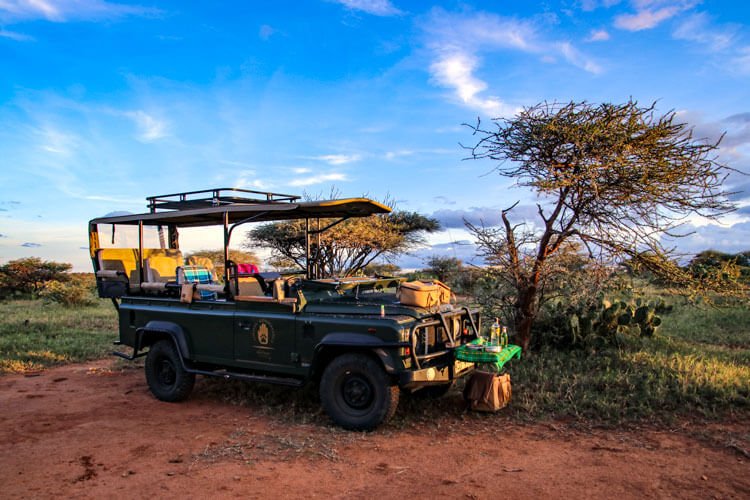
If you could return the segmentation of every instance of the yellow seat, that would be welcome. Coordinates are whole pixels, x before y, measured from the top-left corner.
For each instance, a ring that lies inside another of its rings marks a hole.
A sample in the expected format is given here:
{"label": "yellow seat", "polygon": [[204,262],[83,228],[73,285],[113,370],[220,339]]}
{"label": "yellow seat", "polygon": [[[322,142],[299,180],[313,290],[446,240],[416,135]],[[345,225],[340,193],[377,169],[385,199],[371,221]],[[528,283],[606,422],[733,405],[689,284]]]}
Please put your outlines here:
{"label": "yellow seat", "polygon": [[147,282],[161,282],[176,281],[176,269],[182,265],[177,259],[170,257],[156,255],[149,257],[144,260],[144,267]]}
{"label": "yellow seat", "polygon": [[136,285],[140,282],[140,277],[138,271],[138,251],[134,249],[108,248],[97,249],[96,257],[99,265],[99,271],[113,271],[125,273],[131,286]]}

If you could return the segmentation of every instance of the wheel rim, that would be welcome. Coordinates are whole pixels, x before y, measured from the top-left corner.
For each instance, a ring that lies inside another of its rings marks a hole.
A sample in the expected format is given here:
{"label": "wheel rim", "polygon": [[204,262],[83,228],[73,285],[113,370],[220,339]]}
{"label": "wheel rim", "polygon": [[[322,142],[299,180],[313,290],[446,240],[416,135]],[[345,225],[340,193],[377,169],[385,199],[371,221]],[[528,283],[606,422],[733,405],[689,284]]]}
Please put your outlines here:
{"label": "wheel rim", "polygon": [[160,385],[169,387],[175,384],[176,380],[176,372],[175,368],[173,364],[168,358],[163,358],[158,361],[156,373],[158,381]]}
{"label": "wheel rim", "polygon": [[351,408],[355,410],[365,410],[371,405],[374,398],[374,389],[368,380],[358,375],[353,375],[346,378],[342,385],[342,396],[345,403]]}

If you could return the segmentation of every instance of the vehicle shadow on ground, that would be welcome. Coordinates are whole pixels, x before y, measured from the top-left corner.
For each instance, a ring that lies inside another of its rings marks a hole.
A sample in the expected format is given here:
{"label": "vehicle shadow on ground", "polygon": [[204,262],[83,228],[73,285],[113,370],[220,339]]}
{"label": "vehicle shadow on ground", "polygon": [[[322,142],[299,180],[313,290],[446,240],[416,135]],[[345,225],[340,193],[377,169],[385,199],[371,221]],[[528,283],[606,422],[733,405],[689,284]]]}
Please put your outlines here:
{"label": "vehicle shadow on ground", "polygon": [[[252,412],[286,424],[309,424],[321,426],[333,426],[321,407],[317,385],[309,383],[300,388],[296,388],[231,380],[208,378],[199,378],[196,382],[195,395],[219,402],[246,407]],[[424,425],[439,425],[443,422],[462,420],[468,417],[479,420],[497,416],[476,413],[469,410],[462,394],[464,381],[460,381],[445,395],[438,398],[432,398],[418,392],[412,394],[402,391],[397,412],[386,427],[393,429]]]}

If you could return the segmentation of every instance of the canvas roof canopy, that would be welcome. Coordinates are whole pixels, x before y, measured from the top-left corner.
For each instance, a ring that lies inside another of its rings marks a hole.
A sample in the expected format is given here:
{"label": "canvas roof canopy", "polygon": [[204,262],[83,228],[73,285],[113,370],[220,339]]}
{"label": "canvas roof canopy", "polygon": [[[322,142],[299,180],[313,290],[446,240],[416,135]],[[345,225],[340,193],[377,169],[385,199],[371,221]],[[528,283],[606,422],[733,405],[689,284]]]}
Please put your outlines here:
{"label": "canvas roof canopy", "polygon": [[94,218],[89,224],[114,224],[137,225],[141,221],[146,225],[173,225],[177,227],[194,227],[224,224],[224,214],[227,213],[229,225],[244,222],[262,222],[314,218],[336,218],[363,217],[378,214],[391,213],[391,208],[372,200],[364,198],[343,199],[302,202],[237,203],[226,205],[147,213]]}

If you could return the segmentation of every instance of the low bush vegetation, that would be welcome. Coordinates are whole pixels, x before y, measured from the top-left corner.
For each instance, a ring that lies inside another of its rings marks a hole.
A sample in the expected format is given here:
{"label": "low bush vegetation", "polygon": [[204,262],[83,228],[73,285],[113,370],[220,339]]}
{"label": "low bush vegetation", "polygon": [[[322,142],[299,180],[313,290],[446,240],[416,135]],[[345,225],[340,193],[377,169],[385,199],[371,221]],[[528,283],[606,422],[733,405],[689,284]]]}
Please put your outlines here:
{"label": "low bush vegetation", "polygon": [[92,275],[88,274],[80,273],[75,275],[70,275],[69,279],[62,281],[55,280],[47,281],[39,292],[39,296],[46,301],[60,304],[64,306],[75,307],[91,306],[96,302],[97,298],[95,294],[96,284]]}

